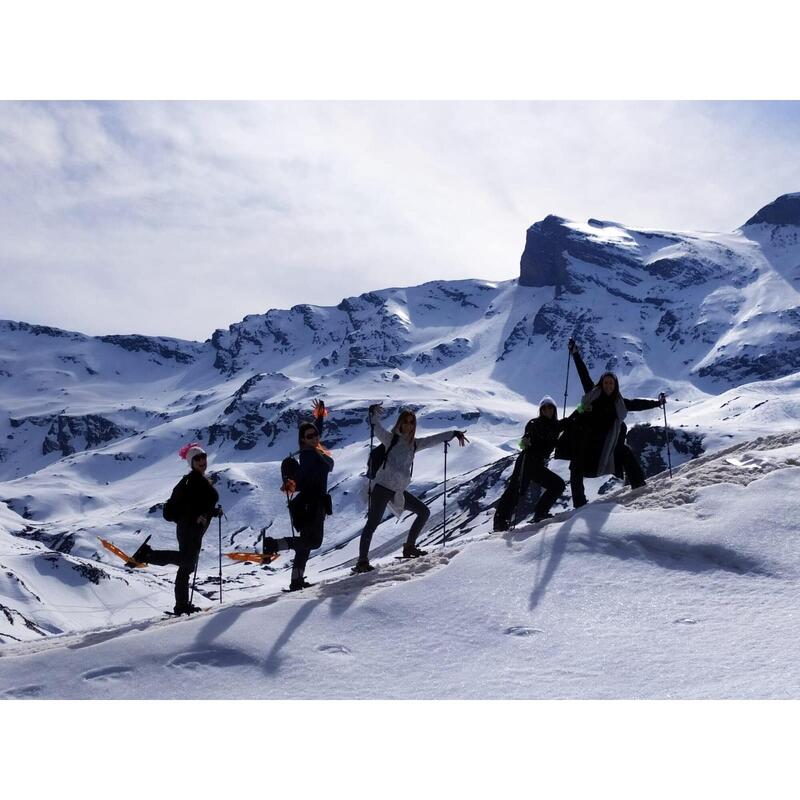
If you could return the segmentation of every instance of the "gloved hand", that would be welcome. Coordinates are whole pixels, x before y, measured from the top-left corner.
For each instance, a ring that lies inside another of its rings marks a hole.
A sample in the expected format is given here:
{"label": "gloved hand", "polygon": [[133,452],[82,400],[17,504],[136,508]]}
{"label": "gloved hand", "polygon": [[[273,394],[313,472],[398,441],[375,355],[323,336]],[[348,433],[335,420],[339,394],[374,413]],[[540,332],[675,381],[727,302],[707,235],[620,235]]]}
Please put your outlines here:
{"label": "gloved hand", "polygon": [[658,398],[658,402],[660,407],[664,407],[666,403],[666,394],[663,392],[659,394]]}

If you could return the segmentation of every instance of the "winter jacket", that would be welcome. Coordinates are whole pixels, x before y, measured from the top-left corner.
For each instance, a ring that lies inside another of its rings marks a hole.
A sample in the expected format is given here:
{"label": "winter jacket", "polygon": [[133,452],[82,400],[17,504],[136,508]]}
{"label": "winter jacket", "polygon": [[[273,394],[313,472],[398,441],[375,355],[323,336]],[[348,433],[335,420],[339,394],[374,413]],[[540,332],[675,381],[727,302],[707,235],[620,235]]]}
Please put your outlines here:
{"label": "winter jacket", "polygon": [[[576,349],[573,353],[576,366],[585,394],[582,399],[580,413],[573,416],[572,442],[573,454],[578,453],[583,466],[583,474],[587,476],[598,476],[606,474],[622,475],[622,468],[617,456],[617,449],[623,445],[627,428],[624,421],[628,411],[640,411],[658,407],[658,400],[624,398],[618,390],[619,385],[617,376],[612,372],[605,372],[596,384],[592,379],[579,353]],[[617,386],[617,393],[608,396],[602,389],[602,380],[607,375],[613,376]]]}
{"label": "winter jacket", "polygon": [[542,463],[549,459],[554,449],[559,435],[566,425],[566,420],[550,419],[540,416],[530,420],[525,427],[524,437],[528,439],[529,445],[525,448],[526,458]]}
{"label": "winter jacket", "polygon": [[[334,466],[334,461],[332,457],[315,448],[301,448],[298,455],[299,469],[295,480],[297,491],[308,496],[320,497],[326,494],[328,477]],[[321,437],[323,432],[324,424],[322,418],[315,418],[314,423]]]}
{"label": "winter jacket", "polygon": [[[550,457],[555,447],[560,433],[566,426],[566,421],[558,419],[557,405],[552,397],[546,395],[539,401],[539,416],[530,420],[526,425],[523,437],[528,442],[524,447],[527,464],[539,463],[544,464]],[[555,410],[552,418],[548,418],[542,414],[542,408],[546,405],[551,405]]]}
{"label": "winter jacket", "polygon": [[421,450],[432,447],[440,443],[450,441],[455,435],[455,431],[448,431],[419,438],[415,438],[410,445],[402,436],[398,436],[395,444],[391,447],[394,434],[383,426],[378,415],[373,412],[370,416],[370,423],[374,428],[375,435],[385,447],[387,451],[386,460],[376,475],[375,482],[394,492],[395,496],[392,502],[395,511],[401,511],[404,507],[403,494],[411,482],[412,469],[415,452]]}
{"label": "winter jacket", "polygon": [[183,477],[174,488],[170,499],[179,512],[178,524],[185,522],[194,524],[199,516],[204,516],[209,520],[219,500],[218,493],[207,478],[196,470],[192,470],[189,474]]}

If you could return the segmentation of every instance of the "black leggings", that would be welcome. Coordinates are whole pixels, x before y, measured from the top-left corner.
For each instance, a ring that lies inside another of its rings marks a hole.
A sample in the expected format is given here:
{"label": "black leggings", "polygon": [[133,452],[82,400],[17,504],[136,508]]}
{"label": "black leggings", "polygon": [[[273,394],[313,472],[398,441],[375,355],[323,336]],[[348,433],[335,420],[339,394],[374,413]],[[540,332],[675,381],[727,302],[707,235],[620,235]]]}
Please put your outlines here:
{"label": "black leggings", "polygon": [[[359,550],[359,561],[368,561],[369,549],[373,533],[382,520],[387,506],[396,493],[380,484],[375,484],[372,489],[370,504],[367,521],[361,535]],[[415,514],[416,518],[408,534],[406,546],[413,547],[416,543],[417,537],[430,516],[430,511],[426,505],[409,491],[404,492],[405,510]]]}
{"label": "black leggings", "polygon": [[177,524],[176,528],[179,550],[152,550],[148,556],[148,562],[157,566],[177,565],[178,569],[176,574],[174,591],[176,606],[186,606],[189,602],[189,579],[196,568],[202,544],[202,539],[207,527],[194,522],[182,521]]}
{"label": "black leggings", "polygon": [[565,482],[560,476],[548,469],[543,460],[529,457],[524,453],[518,457],[512,474],[508,480],[506,488],[496,506],[496,516],[507,522],[511,522],[520,496],[524,494],[531,482],[539,484],[544,490],[536,504],[534,512],[537,517],[548,513],[553,504],[563,492],[565,488]]}
{"label": "black leggings", "polygon": [[[637,458],[629,446],[621,443],[615,450],[615,461],[623,470],[632,488],[637,488],[646,484],[642,468]],[[584,458],[580,455],[570,461],[570,481],[573,501],[573,505],[581,505],[586,503],[584,484]]]}
{"label": "black leggings", "polygon": [[317,549],[322,545],[324,533],[324,522],[326,514],[324,506],[321,502],[311,518],[298,532],[300,535],[277,540],[279,549],[291,549],[295,553],[292,572],[292,581],[302,580],[306,566],[311,550]]}

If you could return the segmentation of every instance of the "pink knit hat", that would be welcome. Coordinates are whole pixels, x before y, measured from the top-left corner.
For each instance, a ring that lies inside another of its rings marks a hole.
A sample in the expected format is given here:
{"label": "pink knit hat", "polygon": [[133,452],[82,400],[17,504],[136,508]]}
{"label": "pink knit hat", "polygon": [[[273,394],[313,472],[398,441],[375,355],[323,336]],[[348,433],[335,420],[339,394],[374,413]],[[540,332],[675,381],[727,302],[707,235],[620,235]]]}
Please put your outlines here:
{"label": "pink knit hat", "polygon": [[185,445],[180,449],[178,454],[180,458],[185,459],[191,466],[192,459],[198,455],[207,455],[205,450],[204,450],[199,442],[192,442],[192,443]]}

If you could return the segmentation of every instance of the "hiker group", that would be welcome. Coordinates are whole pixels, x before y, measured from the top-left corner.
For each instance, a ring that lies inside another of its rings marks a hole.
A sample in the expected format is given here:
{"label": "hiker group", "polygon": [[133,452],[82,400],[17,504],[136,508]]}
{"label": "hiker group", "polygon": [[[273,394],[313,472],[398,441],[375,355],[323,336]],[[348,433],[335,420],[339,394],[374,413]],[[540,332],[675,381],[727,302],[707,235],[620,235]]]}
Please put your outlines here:
{"label": "hiker group", "polygon": [[[569,357],[575,364],[585,395],[570,417],[559,419],[555,401],[548,395],[540,400],[538,416],[527,423],[520,445],[521,451],[495,509],[494,531],[509,530],[517,504],[531,483],[543,488],[534,510],[534,523],[551,517],[550,509],[567,487],[563,479],[547,467],[551,455],[568,460],[573,507],[577,509],[587,503],[583,478],[610,475],[625,477],[634,489],[646,484],[642,468],[626,441],[626,413],[665,406],[666,398],[662,392],[657,399],[627,399],[621,394],[617,376],[608,370],[594,383],[574,340],[568,340]],[[452,430],[418,438],[415,412],[403,408],[390,431],[382,422],[383,408],[380,403],[369,406],[370,450],[368,463],[369,497],[366,522],[360,536],[359,555],[352,572],[363,573],[374,569],[369,560],[370,542],[388,507],[399,518],[406,511],[414,517],[403,548],[403,558],[414,558],[427,554],[417,546],[417,540],[430,515],[429,506],[409,491],[416,452],[444,443],[446,481],[446,456],[448,444],[455,438],[461,447],[469,442],[463,430]],[[288,592],[306,589],[305,568],[311,551],[322,546],[325,518],[333,512],[327,483],[335,461],[321,441],[328,412],[322,399],[313,401],[313,420],[299,424],[297,458],[290,456],[281,463],[282,491],[287,495],[293,537],[276,538],[262,534],[263,553],[268,556],[290,549],[295,552]],[[164,518],[177,524],[178,551],[154,550],[145,542],[132,556],[133,562],[178,566],[175,584],[175,615],[197,612],[189,594],[189,578],[196,569],[203,536],[213,518],[222,515],[218,494],[205,475],[208,457],[198,442],[181,448],[180,455],[189,463],[190,471],[175,487],[164,509]]]}

